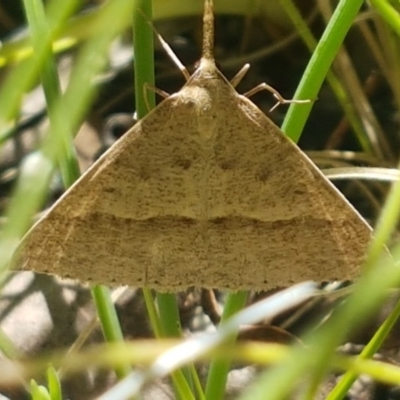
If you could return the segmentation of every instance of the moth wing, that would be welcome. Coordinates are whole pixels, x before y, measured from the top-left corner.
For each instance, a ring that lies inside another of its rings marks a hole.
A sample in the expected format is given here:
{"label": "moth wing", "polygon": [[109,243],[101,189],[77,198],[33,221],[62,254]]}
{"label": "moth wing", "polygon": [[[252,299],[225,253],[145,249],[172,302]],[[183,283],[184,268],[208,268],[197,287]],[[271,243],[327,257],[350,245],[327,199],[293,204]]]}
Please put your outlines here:
{"label": "moth wing", "polygon": [[310,279],[317,281],[346,280],[358,277],[372,233],[371,228],[353,207],[296,145],[283,135],[277,126],[250,101],[236,93],[234,96],[223,96],[225,105],[217,107],[219,125],[215,150],[214,174],[210,181],[211,211],[207,230],[209,243],[208,256],[211,260],[209,273],[217,287],[225,282],[231,282],[231,288],[255,288],[259,289],[282,286]]}
{"label": "moth wing", "polygon": [[[123,283],[133,285],[149,284],[153,287],[162,287],[168,279],[168,271],[176,265],[200,265],[199,256],[202,250],[193,251],[193,244],[197,237],[198,211],[200,201],[192,174],[203,167],[199,163],[199,145],[190,135],[195,115],[190,116],[191,106],[187,108],[186,127],[175,105],[181,101],[177,93],[165,100],[130,130],[95,163],[54,205],[47,214],[34,225],[23,239],[12,263],[15,269],[27,269],[87,281],[91,280],[102,283]],[[171,286],[188,287],[184,284],[186,272],[182,271],[180,279]],[[149,278],[148,269],[158,271]]]}

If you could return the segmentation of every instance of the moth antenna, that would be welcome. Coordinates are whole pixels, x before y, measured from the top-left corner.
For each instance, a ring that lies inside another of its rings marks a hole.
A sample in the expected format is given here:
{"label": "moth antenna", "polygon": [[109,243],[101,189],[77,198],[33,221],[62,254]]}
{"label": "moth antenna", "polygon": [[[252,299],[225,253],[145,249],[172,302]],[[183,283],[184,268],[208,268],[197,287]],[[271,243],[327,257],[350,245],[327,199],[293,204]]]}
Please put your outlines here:
{"label": "moth antenna", "polygon": [[153,29],[154,31],[157,36],[157,37],[164,49],[167,54],[179,69],[182,73],[187,81],[190,79],[190,75],[188,71],[181,61],[179,59],[172,49],[159,33]]}
{"label": "moth antenna", "polygon": [[202,58],[206,60],[211,61],[215,64],[214,53],[214,21],[213,0],[205,0],[205,5],[203,21],[203,49]]}
{"label": "moth antenna", "polygon": [[140,8],[139,10],[146,21],[151,28],[153,32],[156,36],[159,41],[167,54],[175,64],[182,73],[187,81],[190,79],[190,75],[188,71],[169,45],[155,28],[152,21],[151,22]]}

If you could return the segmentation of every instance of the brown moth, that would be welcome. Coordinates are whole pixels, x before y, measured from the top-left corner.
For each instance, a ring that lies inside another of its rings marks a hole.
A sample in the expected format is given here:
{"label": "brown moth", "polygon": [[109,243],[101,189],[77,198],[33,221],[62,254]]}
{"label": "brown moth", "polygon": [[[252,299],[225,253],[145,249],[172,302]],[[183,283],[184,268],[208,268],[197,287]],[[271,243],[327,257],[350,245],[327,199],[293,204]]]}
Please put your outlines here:
{"label": "brown moth", "polygon": [[205,0],[203,55],[198,68],[179,92],[171,95],[134,126],[81,177],[31,229],[24,238],[14,258],[13,267],[98,283],[146,286],[164,291],[177,291],[191,286],[237,290],[242,289],[266,289],[285,286],[304,280],[324,281],[338,279],[352,279],[358,276],[372,230],[357,212],[297,146],[287,139],[277,126],[247,98],[239,94],[216,67],[213,52],[213,17],[211,0]]}

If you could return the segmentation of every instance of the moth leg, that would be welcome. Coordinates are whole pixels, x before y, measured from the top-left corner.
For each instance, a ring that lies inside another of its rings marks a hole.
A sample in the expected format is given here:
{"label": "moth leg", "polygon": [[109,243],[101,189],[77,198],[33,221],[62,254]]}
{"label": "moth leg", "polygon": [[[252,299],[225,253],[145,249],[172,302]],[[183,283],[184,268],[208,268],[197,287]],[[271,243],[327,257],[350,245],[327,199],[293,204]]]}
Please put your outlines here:
{"label": "moth leg", "polygon": [[155,31],[155,33],[162,46],[167,54],[175,64],[182,73],[187,81],[190,79],[190,75],[187,69],[179,59],[168,44],[159,33]]}
{"label": "moth leg", "polygon": [[153,31],[165,51],[178,68],[182,73],[187,81],[190,79],[190,75],[187,69],[182,63],[173,51],[171,47],[169,45],[157,31],[154,26],[153,23],[146,18],[146,20],[149,25]]}
{"label": "moth leg", "polygon": [[273,96],[277,99],[277,103],[270,109],[270,113],[271,112],[277,108],[280,104],[289,104],[293,103],[298,104],[303,104],[311,102],[311,100],[309,99],[303,100],[291,99],[287,99],[283,98],[281,94],[275,89],[269,85],[265,83],[261,83],[249,91],[244,94],[245,97],[250,97],[256,93],[257,93],[263,90],[266,90],[273,94]]}
{"label": "moth leg", "polygon": [[221,308],[217,301],[214,290],[210,289],[202,289],[201,294],[201,303],[204,313],[209,317],[211,321],[214,325],[218,325],[220,322],[222,313]]}
{"label": "moth leg", "polygon": [[246,74],[250,68],[250,64],[246,63],[231,80],[230,82],[233,87],[235,87],[241,82],[243,78]]}
{"label": "moth leg", "polygon": [[147,111],[150,111],[151,109],[148,99],[147,92],[150,90],[154,92],[163,98],[167,98],[171,95],[169,93],[162,90],[147,83],[144,83],[143,88],[144,99],[146,104]]}

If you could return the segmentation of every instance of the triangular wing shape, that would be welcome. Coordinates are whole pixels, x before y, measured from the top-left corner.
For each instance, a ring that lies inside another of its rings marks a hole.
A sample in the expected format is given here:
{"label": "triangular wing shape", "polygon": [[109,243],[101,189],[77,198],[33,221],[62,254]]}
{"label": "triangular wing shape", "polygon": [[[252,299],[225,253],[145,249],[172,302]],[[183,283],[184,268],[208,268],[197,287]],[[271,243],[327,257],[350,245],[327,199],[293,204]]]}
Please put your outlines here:
{"label": "triangular wing shape", "polygon": [[339,279],[351,279],[357,276],[371,235],[371,229],[353,208],[302,152],[248,99],[237,94],[217,70],[211,77],[198,70],[180,92],[168,98],[136,125],[77,181],[25,237],[14,262],[15,266],[46,273],[109,284],[144,285],[166,291],[176,291],[191,286],[237,289],[267,289],[309,279],[320,281]]}

